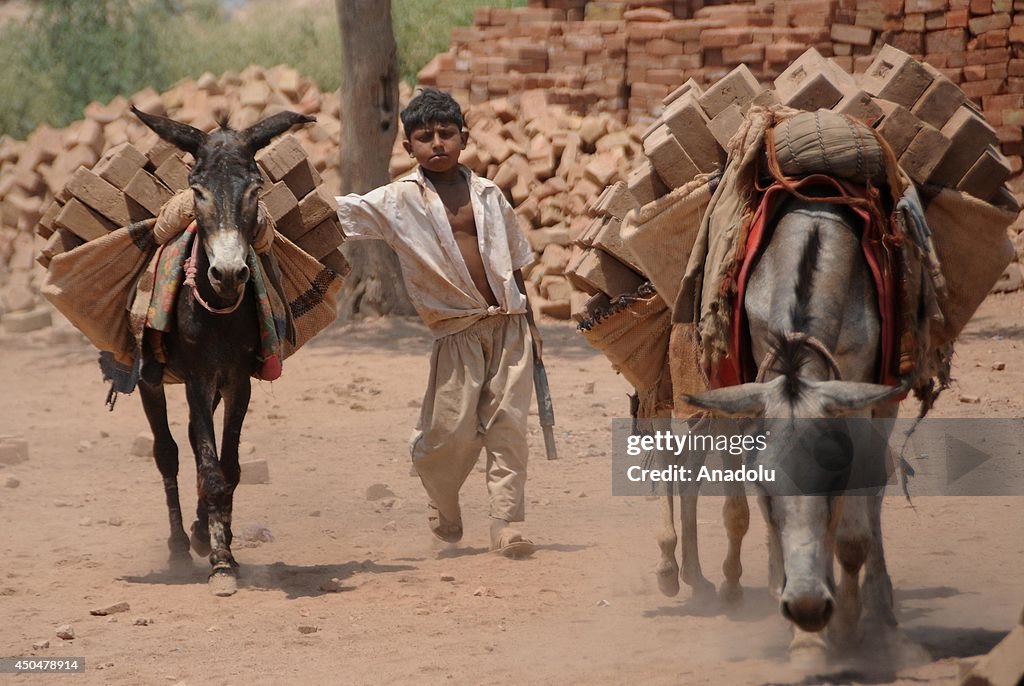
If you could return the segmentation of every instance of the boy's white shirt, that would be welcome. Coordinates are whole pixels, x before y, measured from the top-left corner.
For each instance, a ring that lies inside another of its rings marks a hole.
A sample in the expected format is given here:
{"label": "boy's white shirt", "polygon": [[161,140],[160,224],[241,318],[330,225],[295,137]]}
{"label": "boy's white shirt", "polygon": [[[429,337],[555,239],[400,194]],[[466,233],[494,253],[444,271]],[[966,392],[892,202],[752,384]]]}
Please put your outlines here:
{"label": "boy's white shirt", "polygon": [[411,174],[363,195],[336,196],[338,214],[346,240],[384,239],[397,254],[410,298],[419,315],[437,338],[459,332],[485,317],[500,314],[525,314],[527,303],[515,282],[513,272],[534,262],[533,253],[519,226],[513,209],[495,184],[460,166],[468,181],[479,249],[487,279],[498,305],[490,307],[473,282],[452,231],[445,208],[435,188],[418,167]]}

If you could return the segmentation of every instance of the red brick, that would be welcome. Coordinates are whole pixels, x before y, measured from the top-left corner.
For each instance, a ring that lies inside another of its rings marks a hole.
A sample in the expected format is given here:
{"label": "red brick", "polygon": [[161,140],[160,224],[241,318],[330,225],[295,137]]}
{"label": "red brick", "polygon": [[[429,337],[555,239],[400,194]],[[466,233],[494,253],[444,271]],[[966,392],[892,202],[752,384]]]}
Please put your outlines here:
{"label": "red brick", "polygon": [[959,87],[940,74],[936,74],[934,80],[911,109],[912,113],[923,121],[937,128],[941,128],[965,101],[965,97]]}
{"label": "red brick", "polygon": [[930,12],[943,11],[948,8],[948,4],[947,0],[905,0],[905,11],[908,13],[925,13]]}
{"label": "red brick", "polygon": [[963,52],[966,48],[967,36],[965,31],[961,28],[951,28],[941,31],[929,32],[925,37],[925,49],[926,53],[935,54],[947,54],[959,52]]}
{"label": "red brick", "polygon": [[900,165],[909,176],[917,183],[922,184],[930,182],[935,171],[946,153],[950,148],[951,142],[934,127],[925,124],[900,158]]}
{"label": "red brick", "polygon": [[956,188],[986,201],[990,200],[1013,172],[1010,162],[993,146],[989,146],[963,177]]}
{"label": "red brick", "polygon": [[57,215],[54,221],[54,227],[66,229],[86,241],[101,237],[118,227],[98,213],[73,197],[68,201]]}
{"label": "red brick", "polygon": [[745,65],[740,65],[704,92],[696,96],[700,105],[704,110],[709,118],[713,118],[730,105],[734,104],[744,110],[753,100],[756,95],[763,90],[757,80]]}
{"label": "red brick", "polygon": [[303,250],[318,260],[327,256],[343,243],[344,239],[339,220],[335,217],[331,217],[309,231],[295,242]]}
{"label": "red brick", "polygon": [[936,183],[945,186],[954,187],[989,146],[998,144],[998,137],[995,131],[982,117],[966,106],[961,106],[940,131],[951,143],[951,147],[934,171],[933,178]]}
{"label": "red brick", "polygon": [[968,9],[955,9],[945,12],[945,22],[947,28],[966,28],[968,20],[970,16]]}
{"label": "red brick", "polygon": [[[708,118],[698,102],[691,94],[684,94],[671,103],[666,109],[662,117],[669,130],[685,151],[688,157],[700,172],[712,172],[722,167],[724,154],[708,127]],[[705,92],[705,99],[713,91]],[[662,171],[656,162],[655,167]]]}
{"label": "red brick", "polygon": [[127,197],[123,192],[92,172],[84,168],[79,168],[68,182],[66,188],[71,194],[118,226],[126,226],[136,221],[154,216]]}
{"label": "red brick", "polygon": [[831,28],[831,38],[835,41],[857,45],[873,45],[874,31],[866,27],[837,24],[833,24]]}
{"label": "red brick", "polygon": [[629,191],[640,205],[646,204],[667,193],[668,189],[657,174],[652,164],[644,159],[630,174],[627,180]]}
{"label": "red brick", "polygon": [[676,138],[665,127],[652,134],[644,141],[643,146],[644,153],[651,162],[659,177],[668,187],[675,188],[684,185],[701,171],[687,154]]}
{"label": "red brick", "polygon": [[912,107],[917,100],[933,80],[933,76],[919,63],[908,55],[890,46],[884,46],[862,79],[863,89],[871,94],[907,107]]}
{"label": "red brick", "polygon": [[882,119],[884,112],[871,96],[863,91],[856,91],[845,96],[833,109],[838,113],[855,118],[872,127]]}
{"label": "red brick", "polygon": [[144,169],[140,169],[124,189],[124,194],[146,209],[154,216],[158,215],[163,204],[172,197],[172,192]]}
{"label": "red brick", "polygon": [[610,255],[600,250],[591,249],[587,251],[579,264],[574,271],[567,271],[566,275],[572,283],[583,290],[602,292],[612,297],[628,293],[633,293],[644,282],[644,278]]}
{"label": "red brick", "polygon": [[974,35],[978,35],[990,31],[1009,28],[1011,25],[1011,16],[1007,13],[1001,13],[997,14],[991,14],[984,16],[977,16],[969,20],[968,24],[970,32]]}
{"label": "red brick", "polygon": [[883,118],[876,128],[893,150],[894,154],[899,157],[903,154],[925,124],[910,113],[908,109],[886,100],[879,99],[875,102],[883,110]]}

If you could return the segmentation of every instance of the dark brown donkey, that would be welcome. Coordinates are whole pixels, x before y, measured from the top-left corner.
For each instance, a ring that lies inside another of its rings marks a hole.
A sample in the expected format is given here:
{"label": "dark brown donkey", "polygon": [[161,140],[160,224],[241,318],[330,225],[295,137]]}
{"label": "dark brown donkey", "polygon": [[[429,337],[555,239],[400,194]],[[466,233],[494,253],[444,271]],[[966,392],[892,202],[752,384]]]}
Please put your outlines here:
{"label": "dark brown donkey", "polygon": [[[133,109],[134,113],[164,140],[195,156],[189,182],[195,196],[197,237],[195,286],[181,288],[177,297],[174,329],[164,337],[168,370],[184,381],[189,410],[189,438],[196,460],[198,499],[196,519],[192,526],[191,547],[200,555],[208,555],[212,566],[209,584],[216,595],[231,595],[237,590],[236,563],[230,550],[233,493],[240,479],[238,446],[251,392],[250,376],[256,368],[259,337],[257,310],[247,259],[257,230],[258,196],[262,181],[253,155],[276,136],[299,124],[315,121],[313,117],[284,111],[239,132],[225,126],[208,134],[186,124]],[[166,397],[159,369],[155,375],[144,368],[140,389],[143,406],[154,437],[154,457],[163,480],[170,521],[169,549],[172,563],[190,561],[190,539],[184,531],[177,483],[178,449],[168,426]],[[218,458],[213,415],[222,398],[225,404],[221,452]]]}

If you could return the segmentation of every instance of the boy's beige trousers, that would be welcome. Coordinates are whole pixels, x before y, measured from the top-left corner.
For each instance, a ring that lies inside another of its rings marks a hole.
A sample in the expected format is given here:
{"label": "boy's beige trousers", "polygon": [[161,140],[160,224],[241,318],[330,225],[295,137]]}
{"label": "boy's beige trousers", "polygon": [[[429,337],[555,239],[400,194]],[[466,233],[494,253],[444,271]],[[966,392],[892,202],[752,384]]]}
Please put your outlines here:
{"label": "boy's beige trousers", "polygon": [[524,492],[527,470],[527,417],[533,391],[533,364],[532,341],[525,315],[502,315],[487,316],[465,330],[436,340],[433,347],[428,385],[425,394],[420,419],[410,444],[413,463],[431,500],[446,520],[460,521],[459,490],[476,464],[481,448],[487,450],[486,477],[491,517],[518,522],[524,519]]}

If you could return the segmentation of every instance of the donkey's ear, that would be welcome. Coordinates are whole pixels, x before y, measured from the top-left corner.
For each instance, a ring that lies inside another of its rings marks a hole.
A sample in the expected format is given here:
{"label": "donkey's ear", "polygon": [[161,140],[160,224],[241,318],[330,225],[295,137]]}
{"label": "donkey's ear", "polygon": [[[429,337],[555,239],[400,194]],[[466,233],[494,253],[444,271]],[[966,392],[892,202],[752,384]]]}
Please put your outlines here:
{"label": "donkey's ear", "polygon": [[813,386],[821,395],[824,409],[829,416],[839,416],[870,407],[878,403],[892,399],[908,390],[902,386],[890,386],[872,383],[841,381],[828,381],[824,382],[813,382]]}
{"label": "donkey's ear", "polygon": [[766,399],[768,392],[768,385],[761,383],[748,383],[740,385],[725,387],[704,392],[694,395],[684,394],[680,397],[687,403],[696,407],[709,410],[716,415],[728,417],[748,418],[762,416],[765,410]]}
{"label": "donkey's ear", "polygon": [[275,137],[297,125],[315,122],[316,117],[289,111],[284,111],[267,118],[253,125],[242,132],[248,140],[250,148],[254,153],[265,146]]}
{"label": "donkey's ear", "polygon": [[148,127],[155,132],[160,138],[173,144],[180,149],[190,153],[194,156],[207,138],[207,134],[200,130],[189,125],[164,117],[143,112],[132,105],[131,110]]}

